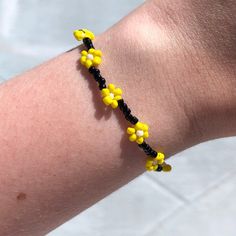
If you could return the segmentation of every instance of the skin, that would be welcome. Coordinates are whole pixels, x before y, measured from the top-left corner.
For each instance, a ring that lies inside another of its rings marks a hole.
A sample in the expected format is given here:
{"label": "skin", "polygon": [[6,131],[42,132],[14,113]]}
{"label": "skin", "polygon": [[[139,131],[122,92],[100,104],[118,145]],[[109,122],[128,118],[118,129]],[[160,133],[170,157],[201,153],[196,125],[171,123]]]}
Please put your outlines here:
{"label": "skin", "polygon": [[[99,91],[95,82],[88,73],[78,62],[81,46],[63,54],[24,74],[14,78],[0,85],[0,144],[1,148],[0,155],[0,235],[43,235],[84,210],[144,172],[145,156],[135,143],[130,142],[125,131],[129,124],[125,120],[119,110],[106,109],[100,98]],[[179,1],[170,0],[160,1],[151,0],[145,3],[107,31],[97,37],[94,43],[95,47],[102,50],[104,55],[100,68],[103,76],[110,82],[123,89],[124,93],[123,97],[131,108],[132,113],[150,126],[150,136],[146,141],[152,146],[164,151],[168,157],[193,145],[211,139],[235,135],[236,131],[236,56],[235,29],[236,3],[232,1],[195,0]]]}

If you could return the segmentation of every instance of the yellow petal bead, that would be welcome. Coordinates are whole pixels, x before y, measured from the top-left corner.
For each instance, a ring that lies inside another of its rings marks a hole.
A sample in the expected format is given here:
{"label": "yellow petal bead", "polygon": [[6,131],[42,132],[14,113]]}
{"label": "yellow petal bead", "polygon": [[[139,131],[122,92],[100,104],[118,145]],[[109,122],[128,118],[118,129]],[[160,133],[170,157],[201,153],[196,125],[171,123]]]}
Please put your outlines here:
{"label": "yellow petal bead", "polygon": [[115,87],[115,85],[114,84],[110,84],[109,83],[108,88],[112,93],[114,91]]}
{"label": "yellow petal bead", "polygon": [[148,126],[147,124],[143,124],[143,130],[146,131],[147,131],[149,127]]}
{"label": "yellow petal bead", "polygon": [[135,133],[135,129],[130,127],[127,128],[127,133],[130,134],[134,134]]}
{"label": "yellow petal bead", "polygon": [[143,137],[139,137],[136,141],[138,144],[142,144],[144,140]]}
{"label": "yellow petal bead", "polygon": [[135,125],[135,129],[139,130],[140,129],[141,131],[142,127],[142,126],[141,122],[137,122]]}
{"label": "yellow petal bead", "polygon": [[148,138],[149,136],[148,132],[146,130],[143,135],[143,138]]}
{"label": "yellow petal bead", "polygon": [[110,93],[108,89],[107,88],[103,88],[105,89],[102,89],[101,93],[103,97],[108,96]]}
{"label": "yellow petal bead", "polygon": [[102,54],[101,50],[96,50],[94,51],[94,55],[97,55],[95,56],[101,57],[102,55]]}
{"label": "yellow petal bead", "polygon": [[81,53],[81,55],[86,56],[87,56],[88,52],[87,54],[87,51],[83,50]]}
{"label": "yellow petal bead", "polygon": [[84,66],[86,61],[86,56],[82,56],[80,59],[80,61]]}
{"label": "yellow petal bead", "polygon": [[122,99],[123,98],[119,95],[117,96],[115,96],[114,99],[117,100],[117,101]]}
{"label": "yellow petal bead", "polygon": [[93,62],[96,66],[97,65],[101,64],[102,61],[100,57],[96,56],[95,56],[93,60]]}
{"label": "yellow petal bead", "polygon": [[134,142],[137,138],[136,134],[133,134],[129,136],[129,140],[133,142],[133,140]]}
{"label": "yellow petal bead", "polygon": [[81,41],[83,38],[83,33],[85,36],[84,32],[83,32],[79,30],[75,30],[73,33],[75,38],[79,41]]}
{"label": "yellow petal bead", "polygon": [[146,163],[147,168],[148,167],[152,166],[152,161],[147,160]]}
{"label": "yellow petal bead", "polygon": [[159,152],[158,152],[156,157],[158,161],[159,160],[163,159],[164,160],[165,159],[165,155],[163,153]]}
{"label": "yellow petal bead", "polygon": [[93,65],[92,61],[90,60],[86,60],[85,65],[88,69]]}
{"label": "yellow petal bead", "polygon": [[122,90],[120,88],[116,88],[114,92],[116,96],[117,95],[121,95],[122,94]]}
{"label": "yellow petal bead", "polygon": [[114,108],[114,109],[118,107],[118,102],[115,100],[113,100],[111,104],[112,108]]}
{"label": "yellow petal bead", "polygon": [[112,98],[109,96],[107,96],[103,98],[103,102],[107,105],[110,105],[112,102]]}
{"label": "yellow petal bead", "polygon": [[90,48],[88,52],[89,54],[93,54],[95,50],[94,48]]}

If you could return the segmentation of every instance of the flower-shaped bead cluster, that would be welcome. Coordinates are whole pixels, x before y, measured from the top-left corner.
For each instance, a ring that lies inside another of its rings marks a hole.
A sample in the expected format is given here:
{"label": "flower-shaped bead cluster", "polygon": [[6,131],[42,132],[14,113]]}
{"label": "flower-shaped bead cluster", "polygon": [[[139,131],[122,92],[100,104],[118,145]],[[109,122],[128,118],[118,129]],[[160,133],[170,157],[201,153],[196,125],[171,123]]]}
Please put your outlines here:
{"label": "flower-shaped bead cluster", "polygon": [[80,30],[76,30],[72,33],[74,33],[74,37],[79,41],[83,40],[85,38],[90,38],[92,40],[95,38],[94,34],[90,31],[86,29],[78,29]]}
{"label": "flower-shaped bead cluster", "polygon": [[135,141],[139,144],[141,144],[143,143],[145,138],[148,138],[149,134],[148,133],[148,128],[149,128],[147,124],[139,122],[137,122],[133,127],[129,127],[127,128],[127,132],[130,136],[129,135],[129,140],[133,142],[134,141]]}
{"label": "flower-shaped bead cluster", "polygon": [[118,100],[122,99],[121,94],[122,96],[122,90],[120,88],[116,88],[114,84],[110,84],[109,83],[108,88],[104,88],[101,90],[101,94],[103,98],[103,102],[107,105],[111,105],[112,109],[113,107],[114,109],[118,107]]}
{"label": "flower-shaped bead cluster", "polygon": [[81,56],[80,60],[81,64],[85,66],[89,69],[92,66],[97,66],[101,63],[102,59],[101,61],[102,52],[100,50],[96,50],[93,48],[89,49],[88,51],[84,50],[81,52]]}
{"label": "flower-shaped bead cluster", "polygon": [[155,158],[151,157],[148,157],[146,163],[146,169],[149,171],[154,171],[159,167],[157,166],[164,163],[164,161],[165,157],[163,153],[159,152],[158,152],[156,157]]}

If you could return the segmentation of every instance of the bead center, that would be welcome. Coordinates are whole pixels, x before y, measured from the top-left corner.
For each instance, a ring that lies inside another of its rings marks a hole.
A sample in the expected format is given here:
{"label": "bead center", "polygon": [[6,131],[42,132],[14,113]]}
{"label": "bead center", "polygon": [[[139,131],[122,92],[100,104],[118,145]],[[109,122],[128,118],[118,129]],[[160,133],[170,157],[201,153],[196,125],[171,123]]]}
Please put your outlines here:
{"label": "bead center", "polygon": [[92,60],[94,59],[92,58],[94,58],[92,54],[88,54],[87,57],[87,59]]}
{"label": "bead center", "polygon": [[110,93],[110,96],[113,100],[114,98],[114,94],[112,93]]}
{"label": "bead center", "polygon": [[137,129],[136,134],[138,137],[142,137],[144,133],[143,130],[138,130]]}
{"label": "bead center", "polygon": [[154,160],[152,163],[153,166],[157,165],[157,163],[158,165],[157,160]]}

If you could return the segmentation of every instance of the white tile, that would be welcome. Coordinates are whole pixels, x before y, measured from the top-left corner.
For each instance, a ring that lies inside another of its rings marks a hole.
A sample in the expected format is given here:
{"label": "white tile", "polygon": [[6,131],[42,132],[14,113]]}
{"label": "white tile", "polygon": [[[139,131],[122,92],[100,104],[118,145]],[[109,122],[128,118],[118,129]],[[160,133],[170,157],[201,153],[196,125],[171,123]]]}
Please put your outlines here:
{"label": "white tile", "polygon": [[215,184],[230,173],[235,171],[236,161],[236,138],[227,138],[206,142],[201,144],[184,151],[174,156],[168,160],[173,166],[173,171],[169,173],[161,173],[157,175],[156,173],[147,173],[148,176],[164,186],[181,198],[189,201],[195,198],[203,193],[210,187]]}
{"label": "white tile", "polygon": [[90,236],[96,235],[97,236],[119,236],[123,235],[128,236],[143,235],[147,232],[159,221],[166,217],[183,203],[177,199],[160,187],[154,182],[149,180],[144,174],[110,195],[75,218],[68,222],[49,234],[47,236],[60,236],[64,235],[71,236],[77,235]]}
{"label": "white tile", "polygon": [[187,235],[196,236],[202,235],[203,236],[219,236],[217,235],[236,236],[236,226],[235,222],[236,216],[236,206],[235,202],[236,196],[236,176],[234,175],[225,180],[220,184],[211,189],[201,198],[188,205],[188,203],[185,207],[181,208],[177,211],[167,219],[161,223],[157,224],[156,227],[144,236],[162,235],[167,236],[183,236]]}

